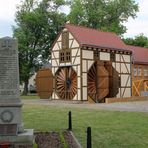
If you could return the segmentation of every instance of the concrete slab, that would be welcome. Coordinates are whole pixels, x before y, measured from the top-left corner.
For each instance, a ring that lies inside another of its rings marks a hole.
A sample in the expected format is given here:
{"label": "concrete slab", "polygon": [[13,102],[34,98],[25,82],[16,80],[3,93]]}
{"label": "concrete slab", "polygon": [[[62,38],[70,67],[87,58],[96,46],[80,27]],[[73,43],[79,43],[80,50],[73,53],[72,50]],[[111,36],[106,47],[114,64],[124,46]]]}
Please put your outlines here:
{"label": "concrete slab", "polygon": [[11,143],[20,143],[33,144],[34,140],[34,138],[33,129],[25,129],[23,133],[18,133],[18,135],[14,136],[0,136],[0,142],[7,141]]}

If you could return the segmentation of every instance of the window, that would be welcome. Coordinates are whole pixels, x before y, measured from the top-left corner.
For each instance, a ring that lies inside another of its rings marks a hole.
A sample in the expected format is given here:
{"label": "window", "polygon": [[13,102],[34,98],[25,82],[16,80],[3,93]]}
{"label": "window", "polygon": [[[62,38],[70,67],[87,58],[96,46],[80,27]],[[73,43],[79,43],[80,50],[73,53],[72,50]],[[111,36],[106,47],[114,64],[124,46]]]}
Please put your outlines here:
{"label": "window", "polygon": [[70,62],[71,60],[71,52],[66,50],[67,51],[61,51],[60,54],[60,60],[61,64],[63,62]]}
{"label": "window", "polygon": [[66,62],[70,62],[71,60],[71,52],[70,51],[66,51]]}
{"label": "window", "polygon": [[96,60],[100,60],[100,52],[97,50],[95,50],[94,53],[94,59]]}
{"label": "window", "polygon": [[115,62],[115,53],[111,52],[110,55],[110,60],[113,62]]}
{"label": "window", "polygon": [[134,68],[134,71],[133,69],[134,76],[137,76],[137,72],[138,74],[137,69],[138,68]]}
{"label": "window", "polygon": [[141,76],[141,67],[138,67],[138,76]]}
{"label": "window", "polygon": [[63,31],[62,34],[62,49],[69,49],[69,33],[67,31]]}
{"label": "window", "polygon": [[144,76],[148,76],[148,72],[147,68],[144,68],[143,70],[143,74]]}
{"label": "window", "polygon": [[65,60],[64,52],[60,52],[60,62],[64,62]]}

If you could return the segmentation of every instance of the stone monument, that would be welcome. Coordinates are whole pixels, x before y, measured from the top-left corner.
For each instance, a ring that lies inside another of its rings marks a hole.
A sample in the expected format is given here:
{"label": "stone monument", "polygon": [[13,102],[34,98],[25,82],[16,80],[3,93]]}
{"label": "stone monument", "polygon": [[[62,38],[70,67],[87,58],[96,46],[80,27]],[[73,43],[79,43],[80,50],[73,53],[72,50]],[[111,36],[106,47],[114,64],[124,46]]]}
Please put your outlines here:
{"label": "stone monument", "polygon": [[9,37],[5,37],[0,39],[0,142],[4,142],[6,141],[12,143],[14,146],[19,148],[19,145],[26,145],[26,144],[30,147],[32,146],[33,142],[33,130],[31,129],[24,129],[22,121],[22,110],[21,112],[22,104],[20,99],[19,84],[19,74],[18,57],[17,40],[14,39]]}

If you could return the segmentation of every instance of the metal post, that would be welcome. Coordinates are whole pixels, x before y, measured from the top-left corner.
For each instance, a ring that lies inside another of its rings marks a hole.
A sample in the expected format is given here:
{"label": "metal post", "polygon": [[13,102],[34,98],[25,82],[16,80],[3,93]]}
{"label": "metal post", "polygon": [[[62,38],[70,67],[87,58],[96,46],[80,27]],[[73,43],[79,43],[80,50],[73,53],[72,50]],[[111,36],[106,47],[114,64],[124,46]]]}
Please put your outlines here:
{"label": "metal post", "polygon": [[91,127],[87,127],[87,148],[92,148],[91,139]]}
{"label": "metal post", "polygon": [[71,111],[69,111],[68,116],[69,116],[68,129],[69,130],[71,131],[72,129],[72,115]]}

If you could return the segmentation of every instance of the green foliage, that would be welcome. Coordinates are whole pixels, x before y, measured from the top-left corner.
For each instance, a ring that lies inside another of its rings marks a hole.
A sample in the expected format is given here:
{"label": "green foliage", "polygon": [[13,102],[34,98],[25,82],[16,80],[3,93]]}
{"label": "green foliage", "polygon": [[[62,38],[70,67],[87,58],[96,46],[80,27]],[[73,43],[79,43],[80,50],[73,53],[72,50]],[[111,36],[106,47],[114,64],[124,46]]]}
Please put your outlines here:
{"label": "green foliage", "polygon": [[129,38],[123,39],[124,42],[129,45],[133,45],[143,47],[148,47],[148,37],[147,37],[142,34],[139,35],[133,38]]}
{"label": "green foliage", "polygon": [[28,80],[41,65],[46,62],[50,59],[50,50],[49,50],[59,31],[61,26],[66,22],[66,15],[63,13],[59,12],[60,7],[66,4],[67,3],[63,0],[43,0],[39,2],[35,0],[24,0],[17,8],[16,16],[16,20],[17,26],[13,27],[13,33],[14,37],[18,39],[19,58],[20,70],[20,78],[21,82],[25,82],[26,93],[27,91]]}
{"label": "green foliage", "polygon": [[63,132],[60,131],[59,134],[60,136],[60,140],[63,145],[64,148],[68,148],[68,145],[66,141],[65,140]]}
{"label": "green foliage", "polygon": [[24,105],[23,108],[23,116],[24,120],[25,128],[32,128],[36,131],[59,131],[62,129],[67,129],[68,125],[68,113],[70,109],[72,111],[73,127],[73,131],[78,140],[82,145],[82,147],[86,148],[86,128],[91,125],[92,128],[92,147],[95,148],[147,148],[148,144],[147,137],[148,139],[148,114],[146,113],[127,112],[113,111],[102,111],[98,109],[83,109],[76,107],[62,107],[58,105],[50,106],[32,105],[28,106]]}
{"label": "green foliage", "polygon": [[35,142],[33,145],[33,148],[38,148],[37,144]]}
{"label": "green foliage", "polygon": [[100,29],[105,31],[109,31],[114,32],[120,35],[126,32],[126,27],[122,23],[127,21],[129,17],[135,18],[136,17],[136,13],[138,10],[138,4],[133,0],[71,0],[71,10],[69,15],[69,19],[71,23],[83,25],[93,28]]}

